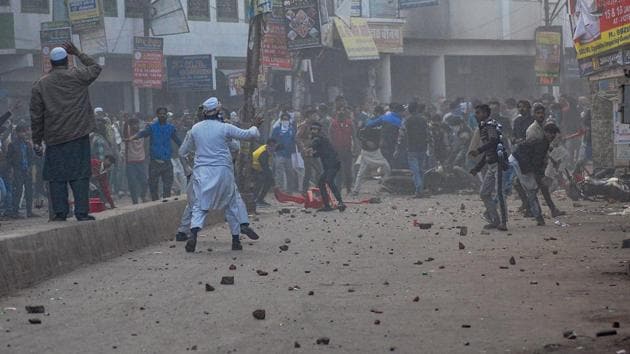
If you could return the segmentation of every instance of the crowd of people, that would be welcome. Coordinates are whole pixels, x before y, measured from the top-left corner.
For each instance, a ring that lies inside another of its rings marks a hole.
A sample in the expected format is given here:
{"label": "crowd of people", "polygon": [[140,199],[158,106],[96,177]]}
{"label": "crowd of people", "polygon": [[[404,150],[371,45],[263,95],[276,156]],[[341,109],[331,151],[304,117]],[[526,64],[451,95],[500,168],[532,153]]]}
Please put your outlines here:
{"label": "crowd of people", "polygon": [[[128,196],[134,204],[185,193],[191,197],[195,167],[204,165],[203,158],[196,154],[204,145],[199,126],[225,124],[234,127],[225,131],[208,128],[226,135],[233,144],[204,147],[208,150],[229,150],[229,163],[240,165],[237,139],[254,138],[258,144],[251,150],[256,200],[259,207],[268,206],[267,196],[273,187],[292,193],[306,194],[312,187],[319,188],[324,204],[320,211],[345,210],[344,197],[358,196],[365,181],[374,177],[384,179],[394,170],[408,169],[411,173],[417,199],[425,196],[424,176],[425,170],[463,168],[481,180],[481,197],[486,207],[487,228],[507,229],[505,198],[514,186],[522,203],[521,211],[543,225],[544,221],[536,195],[540,189],[553,217],[563,214],[553,203],[551,193],[565,169],[591,159],[590,122],[590,104],[587,98],[555,97],[548,94],[536,99],[524,100],[487,98],[483,100],[459,98],[434,102],[417,98],[407,104],[365,105],[353,106],[341,95],[329,104],[307,105],[298,111],[282,104],[263,110],[260,129],[246,134],[241,130],[238,110],[228,110],[215,98],[191,111],[160,107],[149,117],[124,113],[113,114],[100,107],[91,108],[87,88],[99,75],[101,66],[69,44],[50,53],[53,70],[34,85],[29,119],[11,119],[11,110],[1,117],[0,207],[5,217],[18,218],[22,207],[26,217],[38,217],[32,210],[49,197],[54,220],[64,220],[69,216],[68,184],[72,190],[77,220],[90,220],[87,198],[97,198],[112,208]],[[247,223],[236,205],[240,203],[230,196],[221,206],[233,210],[228,219],[240,228]],[[195,205],[189,204],[189,211],[194,229],[203,224],[203,207],[195,213]],[[76,55],[84,65],[77,69],[67,69],[67,55]],[[190,240],[185,226],[178,231],[178,239]],[[204,186],[195,187],[197,197],[208,193]],[[49,109],[55,104],[68,110]]]}

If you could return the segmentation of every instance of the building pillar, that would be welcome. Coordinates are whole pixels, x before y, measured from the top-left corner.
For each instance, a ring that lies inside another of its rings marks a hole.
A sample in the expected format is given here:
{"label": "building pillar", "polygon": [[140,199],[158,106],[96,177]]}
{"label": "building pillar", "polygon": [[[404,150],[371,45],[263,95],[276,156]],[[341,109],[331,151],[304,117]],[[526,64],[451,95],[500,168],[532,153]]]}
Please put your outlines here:
{"label": "building pillar", "polygon": [[133,112],[134,107],[133,106],[133,93],[131,85],[127,83],[123,83],[123,111],[128,112]]}
{"label": "building pillar", "polygon": [[138,87],[133,87],[133,99],[134,109],[134,113],[136,113],[140,112],[140,91]]}
{"label": "building pillar", "polygon": [[430,68],[430,93],[432,100],[440,97],[446,97],[446,78],[445,55],[439,55],[441,56],[431,57]]}
{"label": "building pillar", "polygon": [[377,96],[380,103],[391,103],[392,96],[391,73],[391,54],[383,54],[379,62],[379,66],[377,72]]}

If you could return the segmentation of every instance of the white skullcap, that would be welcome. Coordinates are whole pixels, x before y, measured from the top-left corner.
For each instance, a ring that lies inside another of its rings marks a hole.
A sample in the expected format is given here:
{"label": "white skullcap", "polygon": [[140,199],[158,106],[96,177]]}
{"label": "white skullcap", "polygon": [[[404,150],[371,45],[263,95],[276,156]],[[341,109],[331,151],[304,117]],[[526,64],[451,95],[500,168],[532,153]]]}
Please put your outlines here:
{"label": "white skullcap", "polygon": [[103,108],[99,107],[96,107],[94,110],[95,115],[97,113],[102,113],[104,112]]}
{"label": "white skullcap", "polygon": [[59,61],[64,59],[68,57],[66,50],[60,47],[56,47],[51,50],[50,55],[50,60],[53,61]]}
{"label": "white skullcap", "polygon": [[212,97],[208,99],[202,104],[204,108],[206,111],[210,111],[214,110],[218,108],[219,102],[217,98],[216,97]]}

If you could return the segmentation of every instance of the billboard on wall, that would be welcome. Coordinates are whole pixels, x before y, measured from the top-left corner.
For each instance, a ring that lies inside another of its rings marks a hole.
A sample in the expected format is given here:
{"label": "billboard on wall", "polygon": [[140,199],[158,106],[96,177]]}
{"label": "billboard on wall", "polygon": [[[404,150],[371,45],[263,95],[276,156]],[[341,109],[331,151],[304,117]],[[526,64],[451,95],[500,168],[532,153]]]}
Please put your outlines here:
{"label": "billboard on wall", "polygon": [[351,18],[351,23],[347,24],[338,18],[334,18],[334,23],[349,60],[372,60],[379,59],[379,52],[369,30],[368,24],[366,20],[362,18]]}
{"label": "billboard on wall", "polygon": [[539,85],[558,85],[560,78],[561,61],[562,53],[562,28],[559,26],[552,26],[548,27],[539,27],[536,31],[535,36],[536,54],[534,67],[537,79]]}
{"label": "billboard on wall", "polygon": [[570,13],[573,18],[573,39],[578,59],[588,58],[625,45],[630,44],[630,0],[569,0]]}
{"label": "billboard on wall", "polygon": [[213,60],[211,55],[189,55],[187,56],[179,56],[169,57],[167,61],[168,83],[169,90],[178,89],[193,91],[205,91],[214,89],[214,83]]}
{"label": "billboard on wall", "polygon": [[133,77],[133,86],[141,88],[153,88],[158,89],[162,88],[162,84],[164,71],[163,66],[163,39],[155,37],[134,37]]}
{"label": "billboard on wall", "polygon": [[284,11],[287,22],[287,44],[289,50],[296,50],[308,48],[320,47],[322,38],[319,6],[318,0],[284,0]]}
{"label": "billboard on wall", "polygon": [[[42,59],[42,69],[44,73],[48,73],[52,68],[49,55],[52,49],[60,46],[66,42],[72,41],[72,32],[69,23],[62,23],[46,22],[41,24],[40,36]],[[72,66],[73,55],[68,57],[70,66]]]}

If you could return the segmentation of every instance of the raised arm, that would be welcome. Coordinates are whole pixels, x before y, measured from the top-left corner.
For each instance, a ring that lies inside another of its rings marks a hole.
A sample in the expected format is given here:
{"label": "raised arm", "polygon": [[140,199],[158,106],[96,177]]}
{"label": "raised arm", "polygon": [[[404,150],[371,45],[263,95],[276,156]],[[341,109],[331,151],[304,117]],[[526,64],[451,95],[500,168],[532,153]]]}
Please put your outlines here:
{"label": "raised arm", "polygon": [[33,144],[40,147],[44,138],[44,113],[45,107],[41,95],[39,88],[36,83],[32,90],[30,105],[31,127]]}
{"label": "raised arm", "polygon": [[102,68],[93,58],[86,54],[81,52],[72,42],[67,42],[63,44],[64,48],[69,55],[74,55],[79,58],[84,67],[76,69],[77,78],[81,81],[87,86],[97,79],[101,72]]}

